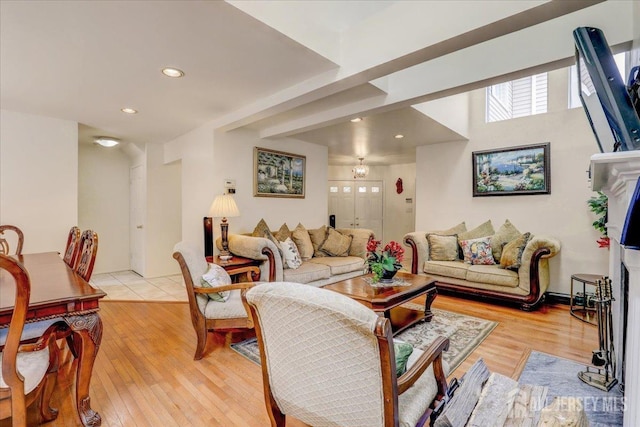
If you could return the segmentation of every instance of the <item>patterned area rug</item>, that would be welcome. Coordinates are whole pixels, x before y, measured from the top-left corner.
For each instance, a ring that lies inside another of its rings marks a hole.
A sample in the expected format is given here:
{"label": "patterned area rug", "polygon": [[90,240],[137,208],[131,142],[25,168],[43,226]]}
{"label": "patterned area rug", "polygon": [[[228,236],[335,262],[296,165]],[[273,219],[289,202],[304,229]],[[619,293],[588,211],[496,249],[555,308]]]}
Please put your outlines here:
{"label": "patterned area rug", "polygon": [[[432,309],[434,316],[431,322],[421,322],[404,331],[394,338],[412,344],[415,348],[426,349],[436,337],[441,336],[449,337],[450,342],[449,350],[444,353],[443,357],[450,367],[450,372],[456,369],[491,332],[499,323],[473,317],[436,309]],[[260,364],[259,348],[256,339],[252,338],[235,344],[231,344],[231,348],[255,363]],[[424,309],[422,305],[408,303],[403,306],[417,310]]]}
{"label": "patterned area rug", "polygon": [[590,427],[610,427],[623,425],[623,411],[627,403],[616,385],[608,392],[602,391],[583,382],[577,376],[578,372],[586,370],[586,365],[540,352],[532,351],[522,372],[519,379],[520,384],[529,384],[547,386],[548,390],[546,402],[538,407],[543,407],[552,402],[555,397],[560,397],[561,405],[573,405],[569,397],[573,397],[582,404],[588,419]]}

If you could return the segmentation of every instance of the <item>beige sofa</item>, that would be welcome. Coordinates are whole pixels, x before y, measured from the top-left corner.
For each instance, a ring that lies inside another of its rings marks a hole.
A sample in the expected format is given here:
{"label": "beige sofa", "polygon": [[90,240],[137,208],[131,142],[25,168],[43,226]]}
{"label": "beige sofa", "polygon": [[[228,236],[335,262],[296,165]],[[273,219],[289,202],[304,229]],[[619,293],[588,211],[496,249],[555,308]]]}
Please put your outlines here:
{"label": "beige sofa", "polygon": [[[427,237],[428,232],[418,231],[404,235],[404,244],[409,246],[412,257],[411,272],[415,274],[422,274],[431,276],[437,280],[436,285],[439,291],[467,296],[472,296],[504,301],[519,304],[520,308],[528,311],[536,308],[542,302],[549,283],[549,270],[548,259],[556,255],[560,249],[560,243],[554,238],[542,236],[531,236],[521,252],[521,260],[519,268],[515,271],[503,268],[499,265],[472,265],[461,260],[439,261],[432,260],[429,256],[430,252]],[[437,234],[443,232],[431,232]]]}
{"label": "beige sofa", "polygon": [[[284,268],[283,260],[274,242],[265,237],[258,237],[236,234],[228,235],[229,251],[233,254],[252,259],[262,261],[260,268],[261,272],[260,281],[282,281],[306,284],[318,287],[362,275],[365,267],[366,253],[366,245],[370,237],[373,237],[373,231],[366,229],[337,229],[341,234],[353,236],[348,252],[348,256],[319,256],[317,249],[311,258],[303,261],[301,266],[296,269]],[[220,247],[218,238],[218,247]]]}

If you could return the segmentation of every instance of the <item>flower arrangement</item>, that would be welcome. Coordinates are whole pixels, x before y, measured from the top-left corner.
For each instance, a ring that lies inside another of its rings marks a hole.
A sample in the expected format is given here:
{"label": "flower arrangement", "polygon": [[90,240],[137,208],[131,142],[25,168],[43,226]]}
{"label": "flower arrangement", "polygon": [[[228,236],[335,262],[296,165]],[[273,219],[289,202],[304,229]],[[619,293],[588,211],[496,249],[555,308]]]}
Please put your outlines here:
{"label": "flower arrangement", "polygon": [[404,249],[396,241],[390,241],[380,252],[381,241],[371,238],[367,244],[367,261],[370,270],[374,276],[374,282],[378,282],[382,279],[391,279],[396,272],[402,267],[401,263],[404,256]]}

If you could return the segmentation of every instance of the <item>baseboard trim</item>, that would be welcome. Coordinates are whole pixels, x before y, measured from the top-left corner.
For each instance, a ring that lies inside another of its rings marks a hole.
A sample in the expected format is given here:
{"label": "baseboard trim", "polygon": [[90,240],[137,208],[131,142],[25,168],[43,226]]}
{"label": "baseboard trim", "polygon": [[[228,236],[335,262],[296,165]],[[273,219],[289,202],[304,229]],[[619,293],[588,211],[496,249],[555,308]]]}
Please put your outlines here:
{"label": "baseboard trim", "polygon": [[559,304],[570,305],[570,303],[571,299],[569,294],[558,293],[552,292],[546,292],[545,295],[545,301],[550,304]]}

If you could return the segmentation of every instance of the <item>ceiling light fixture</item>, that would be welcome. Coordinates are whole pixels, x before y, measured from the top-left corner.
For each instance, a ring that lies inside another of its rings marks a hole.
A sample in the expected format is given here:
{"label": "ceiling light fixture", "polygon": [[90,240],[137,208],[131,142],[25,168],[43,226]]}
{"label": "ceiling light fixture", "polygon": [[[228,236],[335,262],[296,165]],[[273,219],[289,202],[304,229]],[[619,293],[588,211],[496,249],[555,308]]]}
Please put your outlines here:
{"label": "ceiling light fixture", "polygon": [[399,134],[395,135],[396,140],[397,139],[401,139],[404,138],[404,135],[400,134]]}
{"label": "ceiling light fixture", "polygon": [[116,139],[111,137],[95,137],[94,140],[95,143],[100,145],[104,147],[113,147],[119,144],[119,140]]}
{"label": "ceiling light fixture", "polygon": [[127,114],[135,114],[139,112],[135,109],[127,107],[123,108],[122,107],[121,111]]}
{"label": "ceiling light fixture", "polygon": [[360,163],[354,167],[352,171],[354,175],[354,179],[360,178],[364,178],[368,175],[369,171],[369,167],[365,165],[363,165],[363,162],[364,158],[360,157],[359,159]]}
{"label": "ceiling light fixture", "polygon": [[182,70],[175,68],[168,67],[163,69],[162,68],[162,73],[166,76],[173,78],[179,78],[184,76],[185,74]]}
{"label": "ceiling light fixture", "polygon": [[350,121],[354,123],[362,121],[363,119],[359,117],[357,117],[350,120]]}

